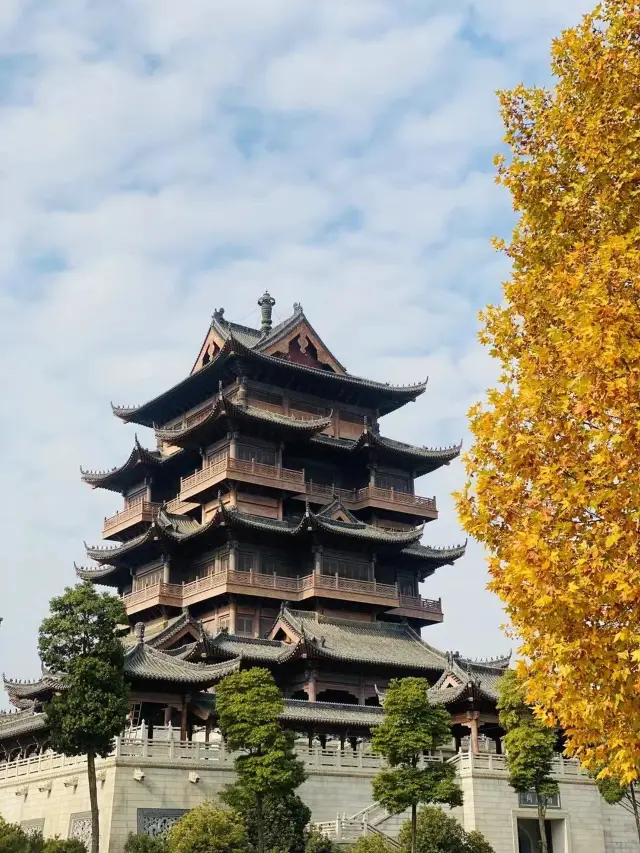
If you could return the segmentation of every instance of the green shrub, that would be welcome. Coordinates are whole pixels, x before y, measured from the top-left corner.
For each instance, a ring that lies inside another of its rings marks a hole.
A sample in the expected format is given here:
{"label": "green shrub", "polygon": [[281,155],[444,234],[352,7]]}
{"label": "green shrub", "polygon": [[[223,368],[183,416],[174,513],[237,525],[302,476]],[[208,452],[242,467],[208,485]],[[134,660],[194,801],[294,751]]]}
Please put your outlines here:
{"label": "green shrub", "polygon": [[210,803],[205,803],[190,811],[171,827],[167,836],[167,845],[168,853],[247,853],[247,841],[245,829],[239,815]]}
{"label": "green shrub", "polygon": [[130,833],[125,844],[124,849],[125,853],[166,853],[167,844],[165,837],[152,837],[147,835]]}
{"label": "green shrub", "polygon": [[396,853],[396,848],[387,841],[383,836],[377,834],[359,838],[356,843],[351,846],[352,853]]}
{"label": "green shrub", "polygon": [[[416,853],[494,853],[493,849],[479,832],[467,833],[458,821],[453,817],[437,807],[430,806],[421,808],[418,812],[417,819]],[[406,851],[411,851],[411,826],[409,820],[401,828],[398,840]]]}

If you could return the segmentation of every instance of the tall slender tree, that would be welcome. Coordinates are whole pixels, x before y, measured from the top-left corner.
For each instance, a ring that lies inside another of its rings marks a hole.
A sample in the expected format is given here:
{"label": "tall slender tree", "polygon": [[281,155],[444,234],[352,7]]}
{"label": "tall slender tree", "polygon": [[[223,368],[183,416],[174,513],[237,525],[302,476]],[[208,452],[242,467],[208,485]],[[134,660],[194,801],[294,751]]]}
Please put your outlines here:
{"label": "tall slender tree", "polygon": [[551,775],[557,737],[556,731],[538,720],[527,702],[524,684],[513,670],[508,670],[500,680],[498,706],[500,723],[507,732],[505,739],[506,757],[510,784],[517,793],[535,793],[541,849],[542,853],[548,853],[546,829],[546,812],[550,799],[558,793],[558,783]]}
{"label": "tall slender tree", "polygon": [[372,745],[387,761],[389,768],[381,771],[373,780],[373,792],[376,800],[391,811],[397,813],[411,808],[411,853],[416,853],[417,804],[446,804],[452,807],[462,805],[463,799],[462,792],[455,779],[455,769],[451,764],[429,760],[420,767],[420,760],[426,752],[436,749],[451,740],[451,717],[444,709],[429,705],[427,691],[430,684],[423,678],[406,678],[391,681],[384,700],[385,719],[375,730],[372,739]]}
{"label": "tall slender tree", "polygon": [[90,583],[86,582],[66,589],[62,595],[50,601],[50,615],[41,623],[39,635],[39,652],[43,664],[48,670],[61,676],[62,688],[45,707],[52,745],[65,755],[86,755],[92,824],[91,853],[99,853],[99,814],[95,763],[96,757],[106,757],[112,749],[114,737],[122,731],[126,721],[129,693],[123,674],[123,648],[119,635],[128,619],[121,600],[105,593],[99,594]]}
{"label": "tall slender tree", "polygon": [[519,220],[509,243],[498,243],[513,265],[502,303],[485,310],[481,338],[501,366],[500,382],[483,404],[470,411],[474,443],[465,460],[470,481],[458,500],[465,529],[488,548],[493,589],[502,598],[527,662],[527,698],[544,714],[557,719],[567,738],[568,751],[594,767],[605,765],[624,783],[640,778],[640,568],[638,534],[640,495],[638,380],[640,373],[640,80],[640,6],[636,0],[605,0],[577,26],[564,32],[552,45],[553,89],[517,87],[500,95],[508,149],[506,157],[498,160],[498,181],[510,191]]}
{"label": "tall slender tree", "polygon": [[304,765],[295,756],[292,734],[281,729],[279,717],[285,707],[282,697],[269,670],[253,668],[226,677],[216,688],[216,711],[221,731],[230,750],[241,752],[235,762],[237,781],[226,788],[222,795],[222,800],[242,814],[250,814],[255,823],[256,853],[266,853],[266,807],[269,802],[274,809],[276,800],[289,802],[295,790],[305,779]]}

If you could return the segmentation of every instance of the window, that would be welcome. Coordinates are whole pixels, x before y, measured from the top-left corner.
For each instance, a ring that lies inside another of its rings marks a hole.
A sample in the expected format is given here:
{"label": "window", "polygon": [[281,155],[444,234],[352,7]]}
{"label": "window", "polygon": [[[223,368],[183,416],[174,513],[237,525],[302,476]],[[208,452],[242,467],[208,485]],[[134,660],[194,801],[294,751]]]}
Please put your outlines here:
{"label": "window", "polygon": [[[538,802],[536,791],[527,791],[529,792],[519,793],[519,806],[527,808],[537,808]],[[559,792],[547,797],[547,808],[560,808],[560,801]]]}
{"label": "window", "polygon": [[385,489],[394,489],[395,491],[407,494],[411,493],[409,477],[391,474],[381,473],[376,474],[375,482],[377,487]]}
{"label": "window", "polygon": [[229,555],[230,554],[226,553],[221,556],[220,561],[220,572],[227,572],[229,569]]}
{"label": "window", "polygon": [[206,467],[211,466],[224,459],[228,457],[228,448],[224,446],[224,448],[213,451],[207,454],[206,461]]}
{"label": "window", "polygon": [[238,615],[236,618],[236,633],[246,635],[253,636],[253,618],[250,616],[242,616]]}
{"label": "window", "polygon": [[246,445],[238,445],[237,452],[237,458],[243,461],[250,462],[254,461],[257,463],[272,466],[276,466],[276,455],[275,451],[270,449],[253,447]]}
{"label": "window", "polygon": [[142,575],[135,577],[133,587],[134,591],[146,589],[161,582],[163,578],[163,569],[155,569],[157,570],[150,571]]}
{"label": "window", "polygon": [[369,567],[368,563],[352,561],[340,558],[329,557],[325,556],[323,560],[323,574],[333,575],[337,574],[341,577],[346,578],[365,581],[369,579]]}
{"label": "window", "polygon": [[295,416],[310,419],[314,419],[320,417],[324,417],[329,414],[329,410],[325,407],[316,406],[297,400],[290,400],[290,413]]}
{"label": "window", "polygon": [[127,495],[125,502],[126,507],[131,507],[142,502],[146,497],[147,491],[145,485],[136,489]]}
{"label": "window", "polygon": [[228,630],[230,622],[228,614],[227,616],[220,616],[218,620],[218,631]]}
{"label": "window", "polygon": [[401,595],[414,597],[416,593],[415,590],[415,585],[412,579],[400,579],[399,581],[400,593]]}
{"label": "window", "polygon": [[244,572],[250,572],[255,569],[256,559],[255,553],[239,551],[238,556],[238,570]]}

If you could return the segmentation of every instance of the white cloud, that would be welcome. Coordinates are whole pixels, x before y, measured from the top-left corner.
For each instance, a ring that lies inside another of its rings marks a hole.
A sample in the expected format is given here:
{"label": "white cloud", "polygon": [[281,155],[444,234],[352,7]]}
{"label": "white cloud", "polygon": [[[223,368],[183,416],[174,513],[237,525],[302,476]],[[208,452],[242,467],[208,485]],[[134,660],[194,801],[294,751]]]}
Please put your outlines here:
{"label": "white cloud", "polygon": [[[477,310],[496,297],[507,265],[489,246],[488,237],[509,227],[509,198],[494,185],[491,160],[502,134],[493,90],[521,79],[545,80],[549,37],[581,11],[582,4],[496,0],[467,4],[381,0],[270,0],[229,3],[220,0],[119,0],[103,5],[71,0],[48,4],[18,0],[1,4],[0,116],[0,380],[0,442],[2,538],[0,664],[8,673],[26,677],[36,673],[35,634],[49,597],[74,580],[73,560],[83,561],[82,539],[98,540],[102,516],[118,509],[118,496],[89,491],[79,482],[78,465],[111,467],[129,453],[134,433],[111,417],[109,402],[141,402],[187,373],[216,306],[224,305],[230,318],[256,317],[256,299],[266,286],[275,296],[280,317],[301,301],[317,330],[353,372],[403,383],[431,376],[426,397],[389,418],[388,432],[419,443],[450,443],[466,436],[466,411],[494,379],[494,367],[476,342]],[[472,544],[465,560],[430,579],[424,594],[442,597],[448,621],[428,635],[437,644],[479,654],[498,653],[504,646],[499,603],[485,592],[486,574],[480,549]],[[438,494],[442,518],[427,529],[434,544],[462,539],[447,493],[462,483],[462,465],[458,463],[420,482],[421,491]]]}

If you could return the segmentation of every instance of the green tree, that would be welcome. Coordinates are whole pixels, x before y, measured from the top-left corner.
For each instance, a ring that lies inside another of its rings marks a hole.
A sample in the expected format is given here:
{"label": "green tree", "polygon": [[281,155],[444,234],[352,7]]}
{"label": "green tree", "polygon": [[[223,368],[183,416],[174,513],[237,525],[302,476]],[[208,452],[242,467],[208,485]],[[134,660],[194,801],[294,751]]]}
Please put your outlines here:
{"label": "green tree", "polygon": [[634,816],[638,836],[640,841],[640,816],[639,797],[637,783],[624,784],[614,777],[610,776],[602,776],[599,774],[593,774],[600,793],[604,800],[611,805],[619,805]]}
{"label": "green tree", "polygon": [[[417,822],[416,847],[417,853],[494,853],[493,848],[479,832],[467,833],[458,821],[453,817],[446,814],[440,808],[431,806],[422,808],[418,811]],[[408,820],[401,829],[398,840],[407,852],[411,849],[413,832],[411,824]]]}
{"label": "green tree", "polygon": [[352,853],[396,853],[397,849],[387,838],[379,834],[375,834],[361,837],[351,846]]}
{"label": "green tree", "polygon": [[[35,846],[30,843],[32,839],[28,836],[20,826],[6,822],[0,815],[0,853],[31,853]],[[41,836],[37,836],[33,841],[39,844],[39,850],[41,850],[43,842]]]}
{"label": "green tree", "polygon": [[222,800],[242,814],[252,811],[255,818],[256,850],[260,853],[266,853],[266,801],[274,802],[289,797],[305,779],[304,765],[296,758],[293,745],[293,735],[282,731],[279,720],[285,704],[269,670],[254,668],[228,676],[216,688],[216,709],[219,725],[229,749],[241,752],[235,762],[237,781],[226,788],[222,795]]}
{"label": "green tree", "polygon": [[127,838],[124,848],[124,853],[166,853],[167,847],[166,838],[163,836],[152,836],[130,833]]}
{"label": "green tree", "polygon": [[247,841],[244,826],[236,814],[211,803],[206,803],[186,813],[169,831],[167,838],[167,853],[244,853],[247,849]]}
{"label": "green tree", "polygon": [[548,853],[545,819],[548,800],[558,792],[558,785],[551,775],[557,740],[557,732],[536,719],[533,710],[526,700],[525,686],[513,670],[508,670],[500,680],[498,706],[500,723],[507,732],[505,739],[506,759],[511,787],[518,793],[535,792],[542,853]]}
{"label": "green tree", "polygon": [[305,853],[339,853],[340,849],[338,845],[333,843],[331,840],[315,829],[307,830],[305,845]]}
{"label": "green tree", "polygon": [[99,594],[90,583],[86,582],[65,590],[60,597],[53,598],[50,603],[50,615],[41,623],[39,635],[39,651],[43,664],[48,670],[61,675],[64,687],[45,707],[52,745],[66,755],[86,755],[92,822],[91,853],[99,853],[99,818],[95,763],[96,756],[106,757],[112,749],[114,737],[122,731],[126,720],[129,693],[123,674],[123,649],[119,636],[128,620],[121,600],[105,593]]}
{"label": "green tree", "polygon": [[77,838],[64,839],[53,837],[45,840],[42,849],[43,853],[86,853],[86,848],[83,842]]}
{"label": "green tree", "polygon": [[[306,840],[305,830],[311,819],[311,811],[296,793],[291,793],[283,795],[266,795],[263,805],[263,821],[264,843],[266,850],[282,849],[292,853],[304,853]],[[244,796],[229,797],[236,803],[236,809],[242,818],[247,834],[249,846],[255,850],[258,850],[258,815],[255,800]]]}
{"label": "green tree", "polygon": [[462,805],[462,792],[455,779],[455,770],[452,765],[435,761],[426,762],[420,767],[420,759],[425,753],[449,742],[451,738],[451,718],[444,709],[432,706],[428,702],[428,682],[418,677],[391,681],[384,702],[385,718],[373,734],[372,743],[375,750],[384,756],[390,767],[378,773],[373,782],[373,790],[375,799],[395,814],[411,807],[411,853],[416,853],[417,804],[439,803],[454,806]]}

